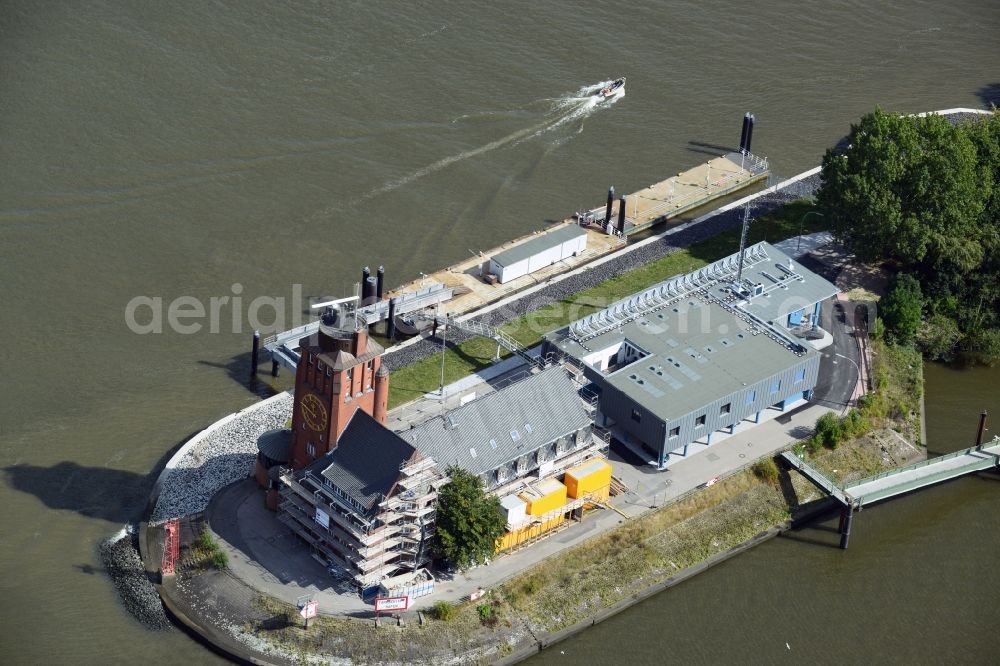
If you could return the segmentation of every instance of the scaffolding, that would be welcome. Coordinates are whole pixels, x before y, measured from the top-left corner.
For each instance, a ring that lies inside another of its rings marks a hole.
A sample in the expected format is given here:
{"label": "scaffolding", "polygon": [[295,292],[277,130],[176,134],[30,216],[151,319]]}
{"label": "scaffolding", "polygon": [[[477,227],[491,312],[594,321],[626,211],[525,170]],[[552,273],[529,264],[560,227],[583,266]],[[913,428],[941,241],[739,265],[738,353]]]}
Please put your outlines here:
{"label": "scaffolding", "polygon": [[314,548],[315,553],[326,562],[331,569],[342,571],[354,584],[363,589],[370,587],[389,577],[418,570],[430,563],[428,543],[434,529],[434,515],[438,491],[447,481],[431,458],[420,458],[400,465],[397,482],[388,496],[383,496],[373,515],[366,517],[345,502],[325,484],[308,472],[298,474],[284,469],[281,475],[282,486],[278,518]]}

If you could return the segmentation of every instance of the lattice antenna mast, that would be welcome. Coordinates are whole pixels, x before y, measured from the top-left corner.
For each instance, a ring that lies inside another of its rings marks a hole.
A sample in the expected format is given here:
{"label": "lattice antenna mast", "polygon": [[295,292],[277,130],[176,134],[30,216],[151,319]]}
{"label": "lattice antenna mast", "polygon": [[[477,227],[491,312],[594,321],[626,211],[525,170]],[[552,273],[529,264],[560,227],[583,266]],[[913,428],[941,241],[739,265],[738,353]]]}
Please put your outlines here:
{"label": "lattice antenna mast", "polygon": [[742,290],[742,274],[744,263],[744,257],[750,220],[750,206],[748,202],[744,209],[742,228],[738,258],[738,271],[736,281],[737,290]]}

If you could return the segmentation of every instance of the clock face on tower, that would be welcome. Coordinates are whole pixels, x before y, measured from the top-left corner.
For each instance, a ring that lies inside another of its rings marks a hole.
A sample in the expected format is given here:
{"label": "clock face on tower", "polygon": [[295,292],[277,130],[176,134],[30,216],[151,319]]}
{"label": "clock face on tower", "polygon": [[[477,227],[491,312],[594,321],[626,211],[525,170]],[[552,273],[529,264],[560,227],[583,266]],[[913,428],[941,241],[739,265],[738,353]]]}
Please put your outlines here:
{"label": "clock face on tower", "polygon": [[310,393],[305,396],[301,402],[300,411],[306,425],[311,429],[315,431],[321,431],[326,427],[328,416],[328,412],[326,407],[316,395]]}

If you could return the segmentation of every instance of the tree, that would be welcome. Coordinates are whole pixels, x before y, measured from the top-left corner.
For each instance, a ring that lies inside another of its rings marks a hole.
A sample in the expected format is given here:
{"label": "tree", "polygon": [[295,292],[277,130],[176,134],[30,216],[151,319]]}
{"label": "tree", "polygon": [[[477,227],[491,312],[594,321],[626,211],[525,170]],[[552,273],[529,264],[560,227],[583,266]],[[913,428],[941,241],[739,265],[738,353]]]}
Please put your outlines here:
{"label": "tree", "polygon": [[[929,353],[946,356],[950,348],[958,349],[968,358],[983,362],[1000,359],[993,332],[1000,331],[1000,116],[996,113],[952,123],[942,116],[931,115],[921,118],[888,113],[877,109],[852,126],[844,151],[827,151],[823,161],[820,189],[816,197],[835,235],[863,262],[887,261],[900,271],[914,276],[922,294],[922,308],[930,318],[921,335]],[[915,290],[899,291],[897,300],[882,304],[888,333],[901,340],[912,340]]]}
{"label": "tree", "polygon": [[912,275],[901,273],[896,276],[892,287],[881,303],[880,314],[890,335],[899,342],[906,343],[913,341],[920,325],[923,299],[919,282]]}
{"label": "tree", "polygon": [[953,353],[961,337],[961,333],[954,320],[940,313],[935,313],[926,319],[919,327],[916,338],[918,345],[927,357],[933,360],[949,361],[953,359]]}
{"label": "tree", "polygon": [[992,165],[980,161],[980,152],[967,129],[949,123],[945,118],[933,114],[922,118],[886,113],[877,109],[852,127],[845,152],[827,151],[823,161],[821,185],[817,198],[836,235],[864,261],[892,259],[906,268],[923,262],[951,273],[971,270],[984,259],[979,240],[983,234],[981,217],[992,192]]}
{"label": "tree", "polygon": [[486,495],[480,478],[456,466],[450,466],[446,472],[451,480],[439,493],[436,515],[436,529],[434,549],[437,554],[448,559],[460,570],[483,562],[495,554],[498,540],[506,531],[506,520],[502,511],[499,498]]}

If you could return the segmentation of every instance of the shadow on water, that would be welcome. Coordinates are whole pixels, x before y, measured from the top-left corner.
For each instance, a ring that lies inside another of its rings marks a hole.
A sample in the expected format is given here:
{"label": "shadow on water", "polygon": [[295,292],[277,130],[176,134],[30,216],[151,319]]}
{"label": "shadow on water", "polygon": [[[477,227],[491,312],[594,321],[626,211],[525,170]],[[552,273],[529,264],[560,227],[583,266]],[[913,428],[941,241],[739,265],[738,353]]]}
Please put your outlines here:
{"label": "shadow on water", "polygon": [[692,146],[697,148],[704,149],[699,152],[705,152],[714,151],[714,154],[722,155],[731,152],[738,152],[737,148],[722,145],[699,141],[688,141],[689,146],[687,150],[695,150]]}
{"label": "shadow on water", "polygon": [[1000,106],[1000,83],[993,83],[982,86],[976,93],[988,109],[992,105]]}
{"label": "shadow on water", "polygon": [[142,519],[157,477],[170,459],[181,446],[199,431],[195,431],[166,451],[146,475],[124,470],[83,466],[71,461],[64,461],[49,467],[21,464],[3,468],[6,483],[12,488],[35,496],[51,509],[72,511],[89,518],[96,518],[119,524],[134,522]]}
{"label": "shadow on water", "polygon": [[245,352],[234,356],[224,363],[203,360],[199,360],[198,364],[223,370],[235,382],[244,387],[251,393],[262,399],[271,397],[279,392],[269,383],[271,368],[271,363],[267,353],[260,353],[261,361],[256,375],[250,377],[251,363],[251,352]]}
{"label": "shadow on water", "polygon": [[688,145],[685,149],[691,152],[709,155],[714,158],[715,157],[719,157],[725,154],[716,150],[702,148],[694,146]]}

